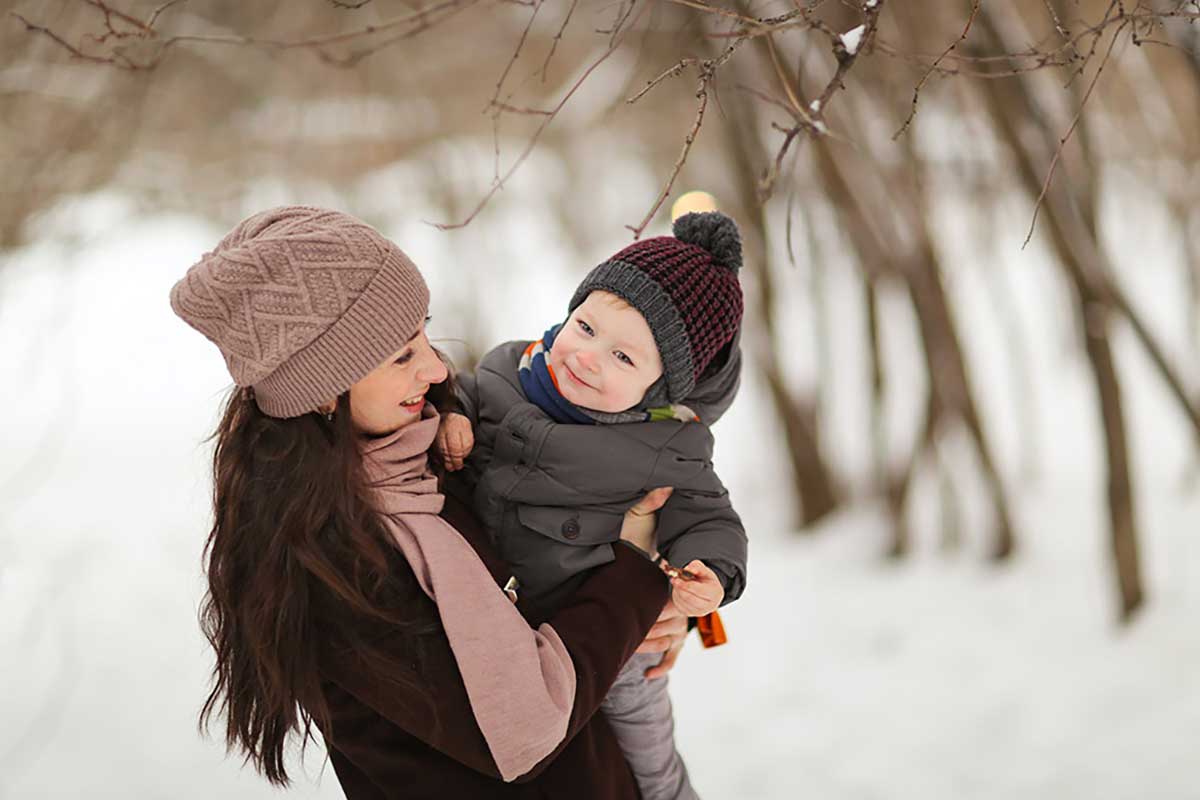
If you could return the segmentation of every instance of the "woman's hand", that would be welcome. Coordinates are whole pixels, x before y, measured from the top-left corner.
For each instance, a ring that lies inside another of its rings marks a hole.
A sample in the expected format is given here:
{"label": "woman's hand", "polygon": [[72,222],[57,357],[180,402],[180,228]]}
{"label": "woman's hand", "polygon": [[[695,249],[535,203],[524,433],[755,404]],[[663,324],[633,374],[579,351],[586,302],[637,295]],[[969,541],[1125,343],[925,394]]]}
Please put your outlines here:
{"label": "woman's hand", "polygon": [[661,487],[648,492],[640,501],[625,513],[623,520],[619,538],[637,547],[653,557],[657,554],[655,530],[656,526],[655,512],[663,506],[673,491],[673,487]]}
{"label": "woman's hand", "polygon": [[643,653],[663,652],[663,657],[659,664],[645,671],[646,679],[655,679],[665,676],[673,667],[688,633],[686,616],[678,609],[672,601],[668,600],[657,620],[636,652]]}

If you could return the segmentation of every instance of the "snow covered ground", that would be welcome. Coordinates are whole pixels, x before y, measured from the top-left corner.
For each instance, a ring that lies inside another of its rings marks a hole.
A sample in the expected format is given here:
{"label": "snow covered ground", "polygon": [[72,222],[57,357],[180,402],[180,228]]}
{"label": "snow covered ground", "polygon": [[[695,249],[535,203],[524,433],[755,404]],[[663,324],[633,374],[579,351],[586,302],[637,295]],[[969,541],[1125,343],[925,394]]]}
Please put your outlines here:
{"label": "snow covered ground", "polygon": [[[962,549],[944,553],[930,524],[917,524],[915,554],[903,563],[884,562],[885,529],[878,509],[855,508],[805,536],[792,532],[779,471],[778,434],[766,428],[761,394],[752,382],[718,431],[718,464],[752,533],[750,588],[724,615],[732,642],[710,652],[690,643],[672,677],[680,746],[703,797],[789,800],[802,797],[901,800],[1200,798],[1196,772],[1200,703],[1200,543],[1196,536],[1200,496],[1181,487],[1190,445],[1148,373],[1135,372],[1127,390],[1141,421],[1132,429],[1145,478],[1138,487],[1149,604],[1132,627],[1117,626],[1102,518],[1101,486],[1079,400],[1079,377],[1064,369],[1063,392],[1043,398],[1046,470],[1031,485],[1017,484],[1020,552],[1002,568],[984,563],[984,536],[967,529]],[[0,677],[0,798],[267,798],[277,793],[194,729],[211,661],[194,619],[201,588],[200,550],[208,519],[207,436],[227,377],[215,349],[170,314],[166,290],[222,232],[187,218],[128,219],[118,203],[89,210],[95,226],[71,247],[48,239],[17,255],[0,274],[0,378],[9,399],[0,427]],[[341,790],[317,747],[297,775],[292,797],[338,798]],[[389,231],[432,273],[443,256],[435,236],[408,229]],[[574,279],[564,274],[538,289],[538,306],[553,315]],[[435,306],[435,333],[453,336],[452,320]],[[498,322],[498,335],[519,335],[516,317]],[[1039,356],[1040,371],[1056,369],[1053,357]],[[433,274],[434,293],[453,277]]]}

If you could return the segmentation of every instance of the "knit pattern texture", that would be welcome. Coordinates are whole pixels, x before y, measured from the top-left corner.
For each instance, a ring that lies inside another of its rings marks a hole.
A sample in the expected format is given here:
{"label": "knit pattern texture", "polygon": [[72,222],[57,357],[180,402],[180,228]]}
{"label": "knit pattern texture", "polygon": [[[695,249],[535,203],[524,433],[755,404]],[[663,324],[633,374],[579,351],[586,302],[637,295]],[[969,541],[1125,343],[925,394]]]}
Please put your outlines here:
{"label": "knit pattern texture", "polygon": [[254,387],[257,404],[266,414],[278,417],[297,417],[338,396],[405,344],[421,325],[428,310],[428,290],[418,270],[398,247],[365,223],[340,212],[303,206],[288,206],[262,212],[243,221],[196,264],[171,290],[171,305],[177,314],[219,347],[235,384]]}

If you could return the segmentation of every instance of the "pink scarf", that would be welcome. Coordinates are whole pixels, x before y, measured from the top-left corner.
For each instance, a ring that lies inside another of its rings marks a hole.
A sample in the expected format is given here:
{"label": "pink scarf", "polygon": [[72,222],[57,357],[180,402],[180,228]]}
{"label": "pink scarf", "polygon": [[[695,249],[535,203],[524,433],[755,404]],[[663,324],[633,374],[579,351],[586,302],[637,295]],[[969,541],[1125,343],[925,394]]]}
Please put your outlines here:
{"label": "pink scarf", "polygon": [[428,467],[427,452],[437,433],[439,419],[435,410],[427,403],[421,419],[384,438],[368,441],[363,447],[365,473],[375,503],[392,538],[410,564],[424,592],[435,601],[473,711],[502,778],[509,782],[530,770],[557,747],[565,735],[574,702],[576,675],[571,657],[557,633],[547,623],[533,631],[495,581],[473,548],[455,529],[438,516],[445,502]]}

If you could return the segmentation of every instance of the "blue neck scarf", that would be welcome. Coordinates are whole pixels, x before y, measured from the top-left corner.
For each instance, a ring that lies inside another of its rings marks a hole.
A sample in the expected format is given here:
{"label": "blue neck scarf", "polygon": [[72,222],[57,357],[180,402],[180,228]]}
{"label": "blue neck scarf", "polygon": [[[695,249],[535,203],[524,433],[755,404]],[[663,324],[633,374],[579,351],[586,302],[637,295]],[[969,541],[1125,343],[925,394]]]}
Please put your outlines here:
{"label": "blue neck scarf", "polygon": [[558,324],[547,330],[541,340],[531,343],[522,356],[518,370],[520,383],[528,400],[540,408],[554,421],[560,423],[595,424],[595,420],[587,415],[578,407],[563,397],[556,384],[546,360],[547,355],[552,347],[556,336],[562,326]]}

